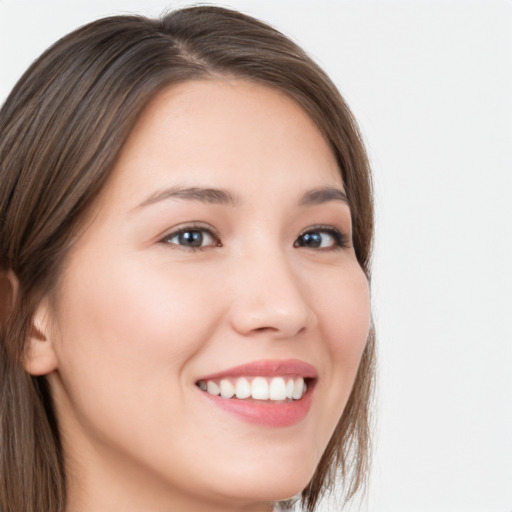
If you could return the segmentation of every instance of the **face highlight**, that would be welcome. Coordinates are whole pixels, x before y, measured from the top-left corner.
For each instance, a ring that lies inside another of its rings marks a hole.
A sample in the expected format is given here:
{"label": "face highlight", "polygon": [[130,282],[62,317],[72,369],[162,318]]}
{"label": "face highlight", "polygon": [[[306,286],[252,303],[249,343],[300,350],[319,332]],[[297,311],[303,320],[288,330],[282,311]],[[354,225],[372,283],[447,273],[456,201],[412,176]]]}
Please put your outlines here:
{"label": "face highlight", "polygon": [[164,90],[146,109],[127,142],[109,180],[101,194],[91,222],[71,250],[64,269],[52,318],[57,333],[52,341],[59,367],[48,376],[61,428],[69,481],[70,510],[123,510],[127,512],[174,510],[269,510],[269,502],[290,497],[307,485],[342,413],[352,387],[369,330],[369,286],[352,248],[350,211],[335,156],[314,123],[299,106],[279,91],[245,81],[206,80],[186,83]]}

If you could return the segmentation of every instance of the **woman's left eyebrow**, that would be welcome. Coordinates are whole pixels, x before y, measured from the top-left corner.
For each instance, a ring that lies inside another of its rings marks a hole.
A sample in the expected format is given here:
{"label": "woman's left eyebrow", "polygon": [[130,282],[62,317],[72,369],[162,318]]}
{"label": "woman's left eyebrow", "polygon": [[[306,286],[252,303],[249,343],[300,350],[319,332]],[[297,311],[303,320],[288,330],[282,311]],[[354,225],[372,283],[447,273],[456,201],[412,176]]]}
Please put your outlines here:
{"label": "woman's left eyebrow", "polygon": [[309,191],[305,193],[299,203],[300,206],[310,206],[317,205],[332,201],[342,201],[348,205],[348,201],[346,193],[342,190],[338,188],[334,187],[320,187]]}

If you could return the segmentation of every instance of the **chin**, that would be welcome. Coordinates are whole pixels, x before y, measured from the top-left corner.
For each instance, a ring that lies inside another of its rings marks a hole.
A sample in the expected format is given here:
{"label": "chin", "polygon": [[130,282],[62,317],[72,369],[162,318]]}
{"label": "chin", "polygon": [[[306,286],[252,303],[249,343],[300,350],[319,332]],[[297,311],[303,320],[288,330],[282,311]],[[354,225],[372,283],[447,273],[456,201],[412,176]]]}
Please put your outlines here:
{"label": "chin", "polygon": [[226,482],[227,486],[223,493],[228,499],[252,502],[271,502],[289,499],[300,493],[307,486],[313,475],[314,470],[310,468],[300,467],[290,467],[286,464],[282,464],[276,459],[273,464],[265,466],[261,471],[250,471],[242,463],[231,480]]}

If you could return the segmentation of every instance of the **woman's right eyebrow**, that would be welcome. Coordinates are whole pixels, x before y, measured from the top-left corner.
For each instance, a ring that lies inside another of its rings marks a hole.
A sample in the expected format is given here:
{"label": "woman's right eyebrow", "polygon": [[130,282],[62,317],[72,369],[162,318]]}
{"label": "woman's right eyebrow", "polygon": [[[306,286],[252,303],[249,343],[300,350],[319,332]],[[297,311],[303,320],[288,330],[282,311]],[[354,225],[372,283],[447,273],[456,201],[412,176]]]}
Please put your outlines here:
{"label": "woman's right eyebrow", "polygon": [[209,204],[235,206],[238,202],[237,198],[231,193],[223,189],[194,187],[181,187],[175,186],[153,193],[133,210],[136,210],[152,204],[170,199],[181,199],[198,201]]}

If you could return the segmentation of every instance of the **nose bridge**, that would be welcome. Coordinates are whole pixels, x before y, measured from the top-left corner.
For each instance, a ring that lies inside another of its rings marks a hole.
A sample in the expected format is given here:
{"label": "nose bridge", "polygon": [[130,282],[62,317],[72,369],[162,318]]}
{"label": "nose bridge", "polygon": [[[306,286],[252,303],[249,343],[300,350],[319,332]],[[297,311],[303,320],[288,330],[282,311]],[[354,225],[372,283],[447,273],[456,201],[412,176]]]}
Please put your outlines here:
{"label": "nose bridge", "polygon": [[239,255],[236,262],[233,276],[236,281],[232,313],[232,322],[236,330],[245,334],[264,331],[269,332],[275,337],[292,337],[314,323],[315,316],[307,299],[306,291],[300,278],[293,269],[293,258],[283,250],[269,244],[265,248],[261,248]]}

